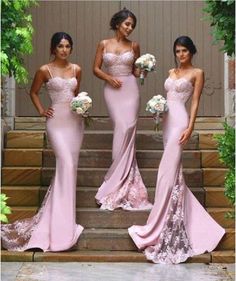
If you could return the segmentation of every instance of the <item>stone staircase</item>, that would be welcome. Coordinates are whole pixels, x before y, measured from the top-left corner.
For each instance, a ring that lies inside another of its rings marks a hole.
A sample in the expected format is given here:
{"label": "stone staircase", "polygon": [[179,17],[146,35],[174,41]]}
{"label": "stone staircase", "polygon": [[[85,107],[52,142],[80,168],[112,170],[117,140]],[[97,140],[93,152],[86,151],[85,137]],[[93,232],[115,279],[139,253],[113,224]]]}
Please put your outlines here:
{"label": "stone staircase", "polygon": [[[61,253],[23,252],[14,252],[2,251],[2,261],[113,261],[142,262],[146,261],[144,255],[138,251],[128,234],[127,229],[131,224],[144,224],[148,216],[148,211],[131,211],[118,210],[111,212],[98,209],[94,200],[94,196],[111,162],[112,133],[110,121],[106,118],[94,118],[93,124],[86,130],[83,143],[78,170],[77,189],[77,221],[84,226],[85,230],[80,238],[75,250]],[[20,219],[33,216],[36,212],[42,201],[55,169],[55,158],[45,133],[45,119],[34,117],[15,117],[15,130],[9,131],[6,135],[3,154],[2,181],[2,192],[7,194],[9,198],[8,202],[12,209],[12,213],[9,217],[10,222]],[[183,154],[183,163],[186,182],[199,201],[208,211],[214,219],[226,229],[226,234],[214,252],[201,255],[193,258],[189,258],[188,262],[234,262],[234,220],[225,218],[225,213],[233,208],[225,197],[223,185],[226,169],[219,161],[215,142],[212,138],[214,133],[223,133],[222,124],[223,118],[198,118],[196,124],[194,133]],[[155,190],[156,174],[163,150],[161,131],[158,135],[153,132],[153,124],[151,118],[139,118],[136,143],[137,149],[137,159],[144,182],[148,189],[150,198],[153,202]]]}

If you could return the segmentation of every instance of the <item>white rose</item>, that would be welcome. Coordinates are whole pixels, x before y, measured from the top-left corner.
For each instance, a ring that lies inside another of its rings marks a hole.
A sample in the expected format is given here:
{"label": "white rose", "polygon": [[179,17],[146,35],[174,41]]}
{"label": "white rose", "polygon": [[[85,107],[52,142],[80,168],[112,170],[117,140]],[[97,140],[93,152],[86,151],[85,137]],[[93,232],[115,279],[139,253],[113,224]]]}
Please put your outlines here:
{"label": "white rose", "polygon": [[82,108],[77,108],[76,111],[77,114],[83,114],[84,112]]}
{"label": "white rose", "polygon": [[81,92],[78,94],[78,98],[79,97],[87,96],[89,94],[86,92]]}

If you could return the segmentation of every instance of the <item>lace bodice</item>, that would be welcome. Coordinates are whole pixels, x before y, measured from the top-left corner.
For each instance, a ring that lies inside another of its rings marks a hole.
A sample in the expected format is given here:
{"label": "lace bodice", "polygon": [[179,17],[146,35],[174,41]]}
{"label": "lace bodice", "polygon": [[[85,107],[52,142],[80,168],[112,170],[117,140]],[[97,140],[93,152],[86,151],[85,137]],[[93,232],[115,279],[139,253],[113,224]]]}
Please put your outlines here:
{"label": "lace bodice", "polygon": [[168,77],[165,82],[164,86],[166,91],[167,91],[167,100],[181,101],[182,102],[186,103],[192,94],[193,92],[193,86],[191,82],[187,79],[184,77],[178,79],[174,79],[170,77]]}
{"label": "lace bodice", "polygon": [[107,73],[113,76],[124,76],[129,75],[132,73],[134,58],[134,53],[131,49],[131,51],[127,51],[123,53],[118,55],[113,53],[108,52],[104,52],[103,55],[103,62]]}
{"label": "lace bodice", "polygon": [[75,77],[69,78],[53,77],[49,79],[49,80],[46,84],[47,90],[48,88],[48,93],[52,102],[52,105],[58,103],[70,102],[71,100],[74,96],[74,92],[77,86],[77,81]]}

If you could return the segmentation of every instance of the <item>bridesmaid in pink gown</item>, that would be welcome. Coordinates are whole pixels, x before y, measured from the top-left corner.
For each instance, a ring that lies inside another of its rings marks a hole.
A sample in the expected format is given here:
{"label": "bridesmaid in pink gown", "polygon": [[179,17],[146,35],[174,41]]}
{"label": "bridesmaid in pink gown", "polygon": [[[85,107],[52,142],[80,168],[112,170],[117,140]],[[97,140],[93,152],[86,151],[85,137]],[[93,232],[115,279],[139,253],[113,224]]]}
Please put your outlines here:
{"label": "bridesmaid in pink gown", "polygon": [[[147,191],[142,180],[137,164],[135,153],[135,143],[136,129],[140,100],[139,92],[135,76],[139,75],[138,70],[134,68],[134,62],[136,58],[140,56],[140,50],[138,44],[127,39],[135,27],[136,23],[136,18],[133,13],[126,9],[123,9],[115,14],[110,21],[110,27],[115,33],[115,37],[110,39],[104,40],[99,43],[96,54],[94,65],[94,74],[105,82],[104,94],[109,113],[113,123],[114,130],[113,141],[112,158],[113,162],[106,175],[103,183],[96,194],[95,199],[102,209],[113,210],[117,208],[122,208],[127,210],[142,209],[150,209],[152,205],[148,201]],[[101,68],[103,63],[105,67],[105,72]]]}
{"label": "bridesmaid in pink gown", "polygon": [[[212,219],[188,188],[185,183],[183,175],[181,159],[183,147],[189,139],[193,130],[201,93],[204,85],[204,74],[202,70],[194,67],[191,62],[192,56],[196,53],[196,49],[191,39],[185,35],[177,38],[174,44],[173,50],[175,58],[179,61],[179,67],[176,61],[176,68],[169,71],[169,76],[165,82],[165,88],[167,92],[167,100],[169,111],[165,114],[163,122],[163,131],[164,151],[158,173],[154,206],[148,218],[146,225],[142,226],[134,225],[128,229],[130,235],[137,247],[143,250],[147,258],[155,263],[172,264],[183,262],[189,257],[211,251],[215,248],[226,231]],[[189,119],[185,104],[192,95],[192,101]]]}
{"label": "bridesmaid in pink gown", "polygon": [[[32,101],[40,115],[47,117],[46,126],[47,134],[56,157],[56,171],[41,207],[37,214],[31,218],[16,221],[12,224],[2,225],[1,231],[3,247],[9,250],[22,251],[33,248],[39,248],[44,251],[61,251],[69,249],[76,243],[83,229],[81,225],[76,224],[76,215],[75,211],[76,205],[76,187],[77,169],[79,153],[82,142],[84,130],[83,118],[77,114],[73,113],[70,108],[70,100],[78,94],[81,74],[81,70],[78,65],[70,63],[68,59],[72,50],[73,43],[71,37],[67,34],[63,32],[57,32],[52,36],[51,43],[51,55],[54,55],[54,60],[47,64],[40,67],[35,76],[32,85],[30,94]],[[45,83],[52,103],[51,107],[45,109],[41,103],[38,94],[43,83]]]}

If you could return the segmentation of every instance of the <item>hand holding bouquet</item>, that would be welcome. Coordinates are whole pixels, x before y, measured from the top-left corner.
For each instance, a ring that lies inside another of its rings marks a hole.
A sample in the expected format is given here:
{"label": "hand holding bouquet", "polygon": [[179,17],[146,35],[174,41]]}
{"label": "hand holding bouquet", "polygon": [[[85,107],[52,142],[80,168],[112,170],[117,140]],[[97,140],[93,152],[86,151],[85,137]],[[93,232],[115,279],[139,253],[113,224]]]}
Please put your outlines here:
{"label": "hand holding bouquet", "polygon": [[140,56],[135,62],[135,66],[139,68],[141,70],[140,77],[141,85],[145,84],[144,83],[144,71],[148,71],[149,72],[154,71],[156,63],[156,61],[155,56],[152,55],[147,53],[147,54]]}
{"label": "hand holding bouquet", "polygon": [[153,114],[154,116],[155,127],[155,131],[158,131],[159,127],[160,119],[160,114],[161,114],[168,111],[167,101],[166,100],[163,96],[159,95],[155,95],[157,96],[153,96],[147,103],[146,107],[146,111],[147,111]]}
{"label": "hand holding bouquet", "polygon": [[70,104],[71,108],[71,110],[77,113],[78,114],[82,115],[85,119],[85,125],[88,126],[91,120],[90,119],[88,109],[92,107],[92,99],[89,97],[87,92],[82,92],[77,95],[77,96],[73,98]]}

